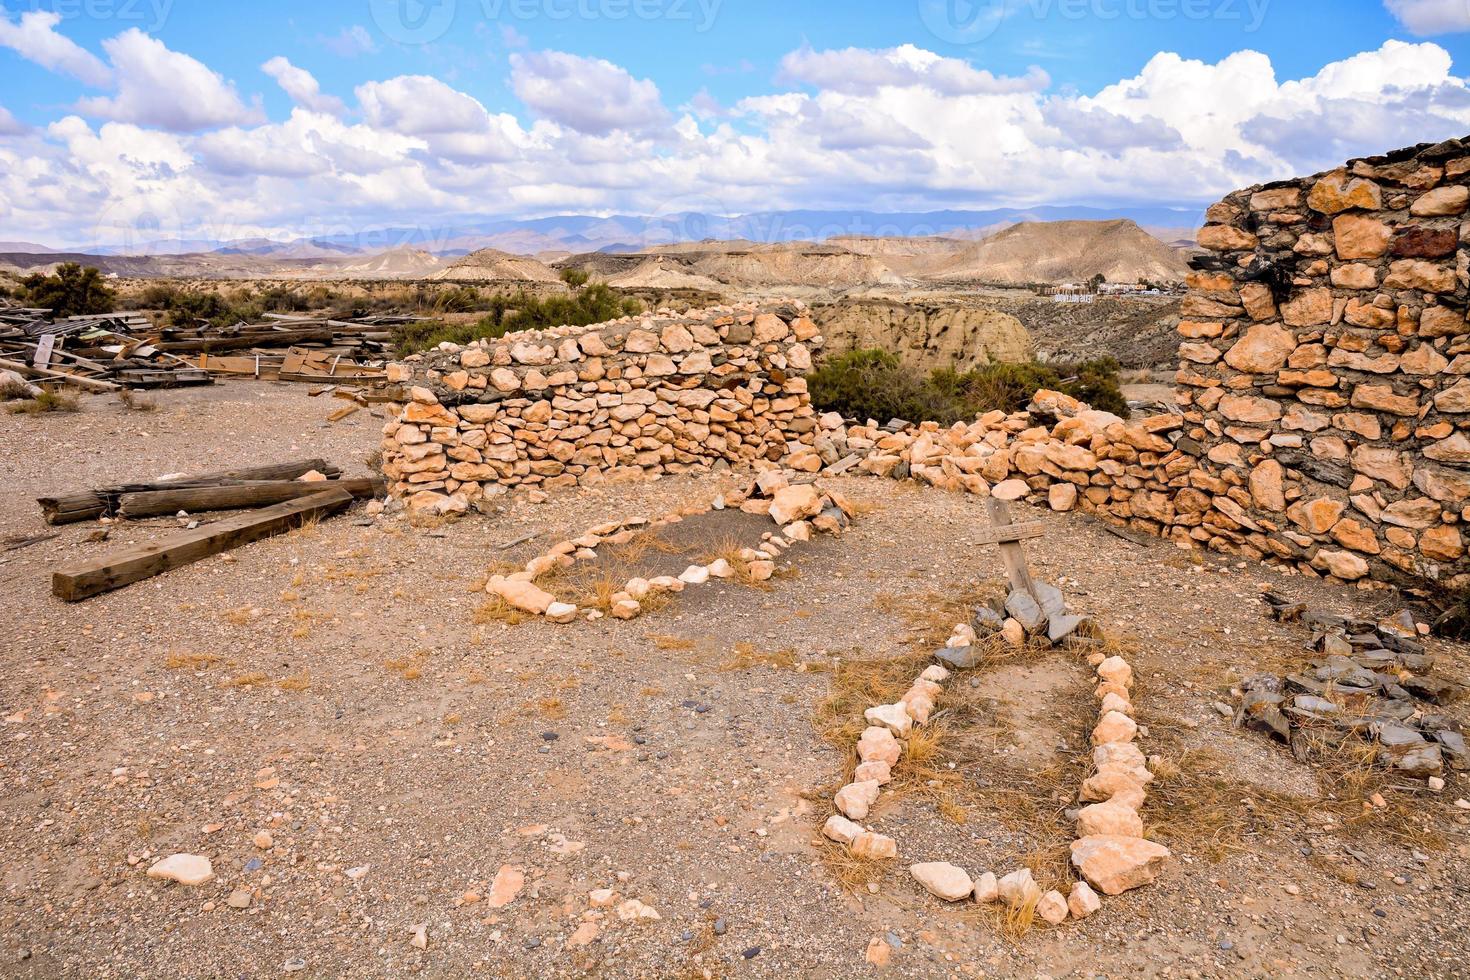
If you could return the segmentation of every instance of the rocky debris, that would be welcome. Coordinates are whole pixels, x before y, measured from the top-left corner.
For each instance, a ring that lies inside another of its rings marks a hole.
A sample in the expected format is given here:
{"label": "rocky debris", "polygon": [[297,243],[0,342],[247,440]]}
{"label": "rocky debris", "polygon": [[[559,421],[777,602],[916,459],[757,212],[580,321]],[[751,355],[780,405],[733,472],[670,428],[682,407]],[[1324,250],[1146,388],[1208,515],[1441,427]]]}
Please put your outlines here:
{"label": "rocky debris", "polygon": [[948,902],[955,902],[969,897],[974,890],[975,885],[968,873],[961,868],[945,862],[927,862],[912,865],[909,870],[912,877],[923,887],[932,894]]}
{"label": "rocky debris", "polygon": [[1051,925],[1058,926],[1067,920],[1069,913],[1067,898],[1058,891],[1052,890],[1045,893],[1036,904],[1036,914]]}
{"label": "rocky debris", "polygon": [[999,901],[1012,908],[1029,905],[1034,906],[1040,899],[1043,893],[1041,888],[1035,881],[1029,868],[1021,868],[1002,877],[998,881],[997,892]]}
{"label": "rocky debris", "polygon": [[494,909],[502,908],[512,903],[519,895],[525,883],[525,875],[523,869],[509,865],[502,865],[491,884],[490,893],[486,899],[487,907]]}
{"label": "rocky debris", "polygon": [[146,874],[150,877],[173,881],[186,886],[197,886],[215,878],[210,860],[204,856],[182,853],[177,853],[161,859],[148,868]]}
{"label": "rocky debris", "polygon": [[975,901],[982,904],[990,904],[999,901],[999,889],[998,880],[995,874],[987,871],[979,876],[975,881],[974,896]]}
{"label": "rocky debris", "polygon": [[1153,882],[1170,853],[1166,847],[1143,838],[1101,835],[1082,838],[1071,845],[1072,863],[1091,886],[1106,895],[1117,895]]}
{"label": "rocky debris", "polygon": [[1307,659],[1300,670],[1282,677],[1267,674],[1249,677],[1240,685],[1236,724],[1267,732],[1289,744],[1298,758],[1310,759],[1313,740],[1302,737],[1303,730],[1336,732],[1342,738],[1357,737],[1378,743],[1377,761],[1408,776],[1426,779],[1440,776],[1447,762],[1457,768],[1470,768],[1464,740],[1457,724],[1437,711],[1424,709],[1419,702],[1437,705],[1457,699],[1463,693],[1459,684],[1431,675],[1435,662],[1420,642],[1418,625],[1407,612],[1383,621],[1359,620],[1316,611],[1277,593],[1266,591],[1261,595],[1270,615],[1278,621],[1303,625],[1312,631],[1306,649],[1326,655]]}
{"label": "rocky debris", "polygon": [[[560,601],[534,583],[545,574],[599,557],[596,549],[604,544],[624,544],[641,532],[651,532],[699,514],[732,506],[776,517],[786,535],[768,533],[756,548],[743,548],[737,557],[745,572],[752,581],[767,581],[775,575],[777,559],[798,540],[810,540],[812,529],[825,533],[838,533],[849,525],[852,503],[812,481],[793,486],[786,471],[770,468],[760,471],[744,490],[726,494],[706,504],[693,505],[653,520],[643,519],[601,524],[576,538],[555,543],[547,551],[527,561],[522,571],[488,577],[485,592],[497,596],[513,608],[542,617],[550,623],[567,624],[576,621],[581,612],[575,604]],[[678,577],[632,578],[610,600],[607,615],[618,620],[633,620],[643,613],[642,599],[655,592],[677,593],[687,588],[731,579],[739,573],[729,559],[719,557],[704,565],[690,565]],[[810,502],[797,509],[817,509],[815,520],[786,523],[779,519],[776,496],[800,490],[801,500]],[[602,618],[601,610],[588,610],[588,619]]]}
{"label": "rocky debris", "polygon": [[1068,908],[1072,918],[1079,920],[1085,918],[1098,911],[1101,907],[1100,899],[1089,885],[1084,881],[1079,881],[1074,883],[1067,899]]}
{"label": "rocky debris", "polygon": [[870,808],[878,799],[881,789],[880,784],[875,780],[847,784],[835,794],[834,803],[838,810],[853,821],[861,821],[866,817]]}

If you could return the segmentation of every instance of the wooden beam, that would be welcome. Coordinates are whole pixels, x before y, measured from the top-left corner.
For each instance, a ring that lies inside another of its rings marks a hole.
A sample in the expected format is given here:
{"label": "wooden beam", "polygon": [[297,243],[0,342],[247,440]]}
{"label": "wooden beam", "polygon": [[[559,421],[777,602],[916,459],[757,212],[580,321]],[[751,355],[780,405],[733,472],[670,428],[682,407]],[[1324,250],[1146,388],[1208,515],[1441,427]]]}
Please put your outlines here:
{"label": "wooden beam", "polygon": [[327,489],[342,489],[357,499],[369,499],[386,494],[386,483],[380,478],[354,478],[333,481],[304,482],[297,480],[241,483],[236,485],[158,490],[120,494],[117,516],[131,518],[176,513],[180,511],[195,512],[249,508],[275,504],[322,492]]}
{"label": "wooden beam", "polygon": [[36,498],[46,522],[53,525],[69,523],[112,514],[116,510],[118,496],[125,493],[224,485],[252,481],[292,480],[312,470],[319,471],[330,478],[340,474],[340,468],[320,458],[310,458],[285,463],[205,473],[166,480],[157,480],[111,486],[59,495]]}
{"label": "wooden beam", "polygon": [[296,528],[309,519],[325,516],[347,507],[354,497],[343,489],[327,489],[320,493],[282,503],[168,537],[161,541],[132,547],[112,555],[59,568],[53,572],[52,590],[54,595],[69,602],[79,601],[162,573],[242,545]]}
{"label": "wooden beam", "polygon": [[21,362],[0,358],[0,368],[8,369],[22,375],[46,381],[60,381],[74,384],[93,391],[110,392],[119,390],[121,386],[105,381],[57,371],[43,370]]}
{"label": "wooden beam", "polygon": [[[1036,598],[1036,590],[1019,541],[1000,541],[999,548],[1012,588]],[[985,502],[995,531],[1004,530],[1012,527],[1008,502],[991,496]]]}
{"label": "wooden beam", "polygon": [[1045,523],[1037,521],[1017,524],[999,525],[980,529],[976,535],[976,542],[982,544],[995,544],[1012,543],[1042,537],[1045,531]]}

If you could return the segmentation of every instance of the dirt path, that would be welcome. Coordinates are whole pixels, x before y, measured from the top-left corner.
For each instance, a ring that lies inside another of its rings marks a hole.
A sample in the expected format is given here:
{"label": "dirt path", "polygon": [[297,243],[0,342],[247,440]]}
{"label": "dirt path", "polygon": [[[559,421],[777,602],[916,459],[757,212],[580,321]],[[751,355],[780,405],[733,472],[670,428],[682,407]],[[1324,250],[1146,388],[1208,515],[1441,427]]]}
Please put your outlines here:
{"label": "dirt path", "polygon": [[[62,527],[59,538],[0,555],[7,590],[0,600],[0,898],[0,974],[19,976],[442,976],[854,976],[877,972],[863,961],[870,940],[890,943],[892,976],[1462,975],[1468,817],[1451,804],[1469,791],[1458,774],[1441,797],[1388,791],[1394,830],[1383,812],[1344,823],[1312,772],[1262,736],[1235,731],[1214,707],[1242,675],[1299,658],[1305,634],[1267,620],[1254,596],[1265,581],[1325,609],[1374,615],[1395,610],[1388,597],[1188,555],[1163,542],[1132,545],[1078,516],[1044,515],[1049,533],[1030,548],[1036,569],[1133,647],[1149,751],[1185,771],[1163,779],[1145,814],[1177,857],[1158,885],[1108,902],[1094,918],[1010,941],[977,908],[938,907],[897,867],[848,893],[835,879],[816,834],[845,761],[813,725],[834,659],[883,659],[906,651],[925,610],[948,597],[996,586],[996,553],[971,541],[984,519],[980,501],[861,477],[834,484],[875,508],[838,542],[795,554],[797,571],[764,589],[712,584],[634,622],[511,625],[477,619],[474,583],[496,558],[518,558],[609,518],[656,514],[716,494],[731,478],[706,477],[574,493],[433,529],[362,520],[360,511],[70,607],[48,595],[51,565],[166,531],[172,520],[122,525],[105,546],[85,541],[96,525]],[[156,395],[158,413],[129,413],[94,397],[80,416],[0,417],[0,536],[41,532],[36,493],[175,471],[319,454],[360,473],[381,422],[362,412],[332,427],[322,421],[330,406],[292,386],[239,384]],[[941,859],[1004,873],[1041,844],[1027,821],[1054,819],[1075,800],[1053,798],[1040,777],[1004,808],[966,797],[961,824],[920,795],[892,803],[875,818],[909,861]],[[1060,656],[964,680],[994,704],[995,771],[1074,761],[1088,732],[1082,673]],[[146,878],[154,859],[178,851],[208,855],[217,878],[193,889]],[[589,891],[608,888],[657,910],[657,922],[589,918]],[[506,864],[524,869],[525,886],[508,906],[490,909],[491,882]],[[1466,679],[1466,649],[1431,641],[1451,678]],[[497,546],[533,530],[546,536],[503,553]],[[568,945],[585,921],[598,923],[590,943]],[[249,892],[248,909],[225,900]]]}

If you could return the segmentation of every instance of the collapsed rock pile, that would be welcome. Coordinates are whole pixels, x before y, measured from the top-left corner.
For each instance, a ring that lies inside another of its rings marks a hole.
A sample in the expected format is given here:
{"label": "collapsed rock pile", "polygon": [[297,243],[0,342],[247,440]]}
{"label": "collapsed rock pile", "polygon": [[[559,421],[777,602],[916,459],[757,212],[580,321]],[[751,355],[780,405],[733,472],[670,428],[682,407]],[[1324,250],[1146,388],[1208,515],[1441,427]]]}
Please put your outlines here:
{"label": "collapsed rock pile", "polygon": [[585,609],[586,618],[594,621],[608,615],[621,620],[632,620],[642,613],[644,600],[651,595],[682,592],[685,588],[740,576],[756,583],[768,580],[776,573],[776,561],[798,542],[809,541],[814,533],[836,534],[848,527],[855,512],[854,504],[839,493],[813,482],[793,483],[787,473],[775,468],[762,471],[746,489],[651,520],[638,518],[596,526],[577,538],[562,541],[526,563],[521,571],[489,577],[485,589],[511,607],[556,623],[571,623],[583,613],[575,603],[563,602],[535,583],[554,569],[571,567],[580,561],[596,561],[599,546],[618,546],[631,542],[637,534],[649,532],[710,511],[735,507],[746,513],[770,516],[782,533],[767,532],[757,546],[740,549],[734,561],[720,556],[707,564],[692,564],[678,576],[636,577],[629,579],[621,590],[611,595],[606,613],[601,609]]}
{"label": "collapsed rock pile", "polygon": [[790,459],[796,468],[809,470],[816,425],[803,376],[824,339],[799,303],[760,308],[750,305],[621,319],[589,327],[561,327],[461,345],[447,344],[389,367],[390,380],[406,386],[411,400],[394,410],[383,431],[382,466],[393,496],[406,499],[411,510],[435,513],[462,512],[481,499],[515,486],[550,488],[591,485],[713,466]]}
{"label": "collapsed rock pile", "polygon": [[1461,685],[1430,674],[1435,662],[1418,640],[1415,622],[1407,613],[1383,622],[1354,619],[1316,611],[1269,591],[1262,595],[1274,619],[1302,623],[1314,631],[1307,647],[1323,656],[1308,663],[1302,671],[1281,677],[1273,674],[1256,675],[1243,682],[1236,723],[1268,731],[1291,745],[1298,756],[1309,757],[1312,748],[1307,733],[1328,732],[1344,737],[1360,737],[1377,743],[1377,762],[1409,776],[1435,780],[1444,770],[1446,758],[1456,769],[1470,768],[1470,753],[1459,725],[1445,715],[1422,709],[1417,700],[1441,706],[1463,695]]}
{"label": "collapsed rock pile", "polygon": [[[1044,890],[1025,866],[1000,877],[988,870],[975,879],[961,866],[946,862],[918,862],[909,868],[911,876],[930,893],[949,903],[970,899],[986,904],[999,902],[1013,909],[1029,908],[1052,925],[1089,916],[1101,907],[1097,892],[1114,896],[1152,882],[1171,853],[1165,847],[1145,838],[1140,812],[1153,776],[1134,741],[1139,731],[1133,719],[1132,669],[1121,657],[1105,655],[1090,638],[1071,636],[1084,619],[1067,614],[1059,589],[1038,585],[1056,595],[1057,607],[1043,614],[1036,599],[1026,596],[1037,609],[1029,628],[1038,639],[1046,635],[1047,620],[1076,619],[1060,642],[1089,651],[1088,658],[1098,678],[1099,719],[1091,734],[1095,771],[1081,786],[1080,799],[1086,803],[1077,812],[1077,838],[1071,846],[1072,862],[1080,877],[1065,896],[1059,890]],[[898,841],[862,826],[903,756],[904,740],[916,728],[928,724],[952,671],[935,663],[924,670],[898,702],[866,708],[864,718],[869,723],[856,744],[858,763],[851,781],[834,794],[835,813],[823,825],[822,834],[859,857],[876,861],[898,857]],[[963,669],[978,664],[981,653],[976,624],[991,634],[988,643],[1011,642],[994,609],[982,606],[971,623],[957,624],[948,643],[936,656]],[[1014,591],[1006,605],[1022,605]]]}

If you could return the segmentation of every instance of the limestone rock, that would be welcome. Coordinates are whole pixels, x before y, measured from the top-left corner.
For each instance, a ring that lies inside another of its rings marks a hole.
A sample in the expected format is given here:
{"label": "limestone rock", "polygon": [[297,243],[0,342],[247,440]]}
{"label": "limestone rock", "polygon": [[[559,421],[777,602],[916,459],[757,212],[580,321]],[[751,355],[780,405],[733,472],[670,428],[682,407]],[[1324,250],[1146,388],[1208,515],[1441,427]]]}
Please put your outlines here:
{"label": "limestone rock", "polygon": [[909,870],[913,878],[930,893],[948,902],[955,902],[969,897],[975,889],[974,882],[966,871],[952,864],[941,862],[926,862],[912,865]]}
{"label": "limestone rock", "polygon": [[148,877],[170,880],[186,886],[196,886],[215,878],[210,860],[206,856],[178,853],[162,859],[150,866],[146,873]]}
{"label": "limestone rock", "polygon": [[1071,844],[1072,863],[1091,886],[1107,895],[1117,895],[1152,882],[1159,872],[1164,861],[1170,857],[1170,851],[1161,845],[1141,838],[1100,835],[1082,838]]}
{"label": "limestone rock", "polygon": [[808,484],[784,487],[775,492],[769,513],[778,524],[786,525],[796,520],[815,517],[822,512],[822,503],[820,494],[814,486]]}
{"label": "limestone rock", "polygon": [[1079,837],[1102,835],[1126,837],[1143,837],[1143,822],[1135,808],[1127,805],[1127,801],[1115,797],[1106,802],[1095,803],[1082,808],[1078,813],[1077,832]]}
{"label": "limestone rock", "polygon": [[1121,712],[1111,711],[1102,717],[1092,733],[1092,740],[1094,745],[1132,741],[1137,731],[1137,725],[1131,718]]}
{"label": "limestone rock", "polygon": [[1085,918],[1098,911],[1101,907],[1100,899],[1089,885],[1084,881],[1079,881],[1074,883],[1067,900],[1068,907],[1072,918],[1080,920]]}
{"label": "limestone rock", "polygon": [[855,856],[871,860],[882,860],[895,858],[897,854],[896,842],[891,838],[881,834],[865,831],[855,837],[851,845],[851,851]]}
{"label": "limestone rock", "polygon": [[999,898],[999,891],[997,878],[995,874],[987,871],[981,875],[976,880],[974,891],[974,897],[977,902],[984,904],[995,903]]}
{"label": "limestone rock", "polygon": [[486,591],[501,598],[508,604],[516,608],[538,615],[544,614],[555,600],[553,596],[528,581],[507,578],[500,576],[493,576],[486,585]]}
{"label": "limestone rock", "polygon": [[1053,890],[1045,893],[1037,903],[1036,908],[1036,914],[1051,925],[1058,926],[1065,922],[1069,914],[1068,900],[1059,891]]}
{"label": "limestone rock", "polygon": [[901,737],[906,736],[912,727],[913,719],[909,714],[906,706],[901,702],[892,704],[877,706],[869,708],[864,712],[864,718],[872,725],[879,725],[886,726],[893,734]]}
{"label": "limestone rock", "polygon": [[846,785],[836,793],[834,800],[835,807],[851,820],[860,821],[866,818],[870,808],[878,799],[880,792],[880,784],[875,779]]}
{"label": "limestone rock", "polygon": [[874,761],[882,761],[891,766],[898,764],[902,749],[892,732],[886,727],[873,726],[864,730],[859,739],[857,750],[860,759],[865,762]]}
{"label": "limestone rock", "polygon": [[823,825],[822,830],[823,835],[829,839],[845,845],[850,845],[856,837],[865,831],[860,825],[838,814],[832,814]]}
{"label": "limestone rock", "polygon": [[1226,352],[1224,359],[1232,368],[1247,373],[1270,373],[1278,371],[1286,364],[1287,358],[1296,348],[1297,343],[1293,334],[1276,323],[1259,323],[1250,327],[1241,339]]}
{"label": "limestone rock", "polygon": [[998,896],[1001,902],[1012,908],[1035,904],[1042,897],[1042,889],[1034,880],[1030,868],[1023,868],[1005,875],[998,881]]}

